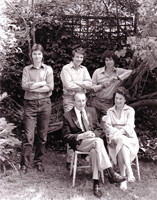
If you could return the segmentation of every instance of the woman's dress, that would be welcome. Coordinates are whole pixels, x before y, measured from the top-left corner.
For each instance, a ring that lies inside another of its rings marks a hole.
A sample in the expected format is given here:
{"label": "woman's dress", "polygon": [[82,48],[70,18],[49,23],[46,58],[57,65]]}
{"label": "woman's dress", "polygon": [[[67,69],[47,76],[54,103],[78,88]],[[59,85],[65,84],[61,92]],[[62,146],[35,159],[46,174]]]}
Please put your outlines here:
{"label": "woman's dress", "polygon": [[[121,115],[122,116],[118,117],[115,107],[116,106],[114,106],[107,111],[107,115],[102,118],[102,119],[104,123],[105,131],[108,142],[108,146],[109,154],[114,164],[117,164],[117,155],[121,149],[123,145],[126,145],[130,150],[130,161],[132,162],[135,158],[138,152],[139,148],[139,144],[137,136],[135,130],[134,131],[135,125],[134,123],[135,119],[135,112],[133,108],[125,104],[122,110]],[[123,129],[125,132],[125,134],[117,135],[116,133],[119,129]]]}

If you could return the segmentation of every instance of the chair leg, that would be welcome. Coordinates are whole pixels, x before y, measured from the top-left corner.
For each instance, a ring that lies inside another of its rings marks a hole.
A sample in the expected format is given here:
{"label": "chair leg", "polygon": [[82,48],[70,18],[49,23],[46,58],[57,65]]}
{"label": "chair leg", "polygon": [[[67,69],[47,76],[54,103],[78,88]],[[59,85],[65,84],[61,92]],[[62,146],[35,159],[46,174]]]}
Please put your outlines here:
{"label": "chair leg", "polygon": [[138,180],[140,180],[140,170],[139,165],[138,156],[136,156],[136,165],[138,177]]}
{"label": "chair leg", "polygon": [[73,151],[72,158],[70,168],[70,176],[72,176],[73,169],[74,161],[74,153]]}
{"label": "chair leg", "polygon": [[103,170],[100,172],[101,174],[102,183],[104,184],[104,171]]}
{"label": "chair leg", "polygon": [[73,188],[75,185],[75,180],[76,176],[77,164],[77,154],[75,152],[74,159],[73,172]]}

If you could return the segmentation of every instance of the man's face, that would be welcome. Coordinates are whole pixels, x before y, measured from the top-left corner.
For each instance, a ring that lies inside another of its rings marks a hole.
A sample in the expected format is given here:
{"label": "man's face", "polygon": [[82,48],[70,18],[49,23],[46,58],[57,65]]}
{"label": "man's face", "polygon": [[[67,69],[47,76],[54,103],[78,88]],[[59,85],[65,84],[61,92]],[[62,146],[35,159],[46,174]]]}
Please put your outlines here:
{"label": "man's face", "polygon": [[109,68],[114,68],[114,63],[115,65],[113,58],[106,58],[105,61],[106,67]]}
{"label": "man's face", "polygon": [[33,62],[42,62],[43,56],[42,52],[38,50],[32,52],[32,56]]}
{"label": "man's face", "polygon": [[85,108],[86,104],[86,95],[84,94],[79,94],[79,93],[75,95],[74,100],[74,105],[77,109],[81,111],[82,110]]}
{"label": "man's face", "polygon": [[75,54],[73,58],[73,62],[75,66],[80,66],[82,64],[84,56],[83,55],[76,52],[75,53]]}

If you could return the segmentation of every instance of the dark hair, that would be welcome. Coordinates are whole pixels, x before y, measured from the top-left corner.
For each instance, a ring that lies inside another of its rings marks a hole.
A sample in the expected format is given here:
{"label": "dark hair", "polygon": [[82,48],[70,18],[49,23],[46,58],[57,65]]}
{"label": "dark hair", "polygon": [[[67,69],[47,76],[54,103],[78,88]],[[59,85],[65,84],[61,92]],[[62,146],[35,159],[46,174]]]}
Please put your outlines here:
{"label": "dark hair", "polygon": [[117,93],[123,95],[125,98],[127,103],[130,99],[130,95],[129,92],[126,88],[122,87],[120,87],[116,89],[114,94],[113,97],[113,101],[115,98],[115,96]]}
{"label": "dark hair", "polygon": [[107,58],[112,58],[115,62],[117,60],[117,56],[116,56],[114,51],[108,50],[107,50],[102,54],[101,59],[102,60],[100,61],[105,62],[106,57]]}
{"label": "dark hair", "polygon": [[42,52],[42,53],[44,57],[44,50],[41,44],[35,44],[37,43],[33,44],[31,51],[31,61],[32,59],[32,53],[33,51],[37,51],[38,50]]}
{"label": "dark hair", "polygon": [[85,49],[82,48],[82,47],[78,47],[72,51],[72,57],[76,56],[75,55],[75,53],[77,53],[81,54],[85,57],[86,56]]}

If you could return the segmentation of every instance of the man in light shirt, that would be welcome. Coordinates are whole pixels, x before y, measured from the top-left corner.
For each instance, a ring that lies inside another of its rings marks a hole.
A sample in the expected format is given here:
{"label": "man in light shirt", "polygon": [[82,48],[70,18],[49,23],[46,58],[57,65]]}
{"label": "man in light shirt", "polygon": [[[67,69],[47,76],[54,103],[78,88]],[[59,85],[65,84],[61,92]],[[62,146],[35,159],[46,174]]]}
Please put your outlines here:
{"label": "man in light shirt", "polygon": [[102,195],[99,184],[99,171],[106,170],[108,174],[109,178],[109,181],[112,183],[116,182],[117,183],[123,182],[126,178],[118,174],[112,169],[112,165],[109,158],[104,145],[104,141],[100,138],[103,133],[103,131],[100,124],[98,123],[97,116],[95,108],[87,107],[86,106],[86,97],[85,93],[81,92],[77,92],[74,96],[74,107],[69,111],[64,114],[63,121],[63,126],[62,130],[63,138],[70,146],[73,150],[77,150],[85,152],[90,152],[90,157],[92,166],[93,174],[92,178],[93,180],[93,189],[94,195],[100,198]]}
{"label": "man in light shirt", "polygon": [[111,107],[113,106],[113,95],[116,89],[121,85],[123,80],[127,79],[130,75],[132,71],[132,70],[125,69],[121,68],[116,68],[115,65],[115,61],[116,57],[114,53],[114,51],[106,50],[102,56],[102,59],[105,64],[105,66],[97,69],[94,72],[92,78],[92,84],[93,84],[89,90],[94,92],[91,102],[91,107],[95,107],[96,108],[99,121],[100,123],[103,116],[106,115],[107,110]]}
{"label": "man in light shirt", "polygon": [[[86,67],[82,65],[85,55],[85,51],[83,48],[79,47],[72,51],[72,61],[68,64],[64,66],[63,67],[60,75],[63,87],[63,104],[64,112],[67,112],[73,108],[74,104],[74,94],[79,91],[83,91],[86,92],[86,88],[87,89],[92,85],[92,81],[89,73]],[[69,146],[68,144],[67,146],[67,168],[69,169],[73,151]]]}

